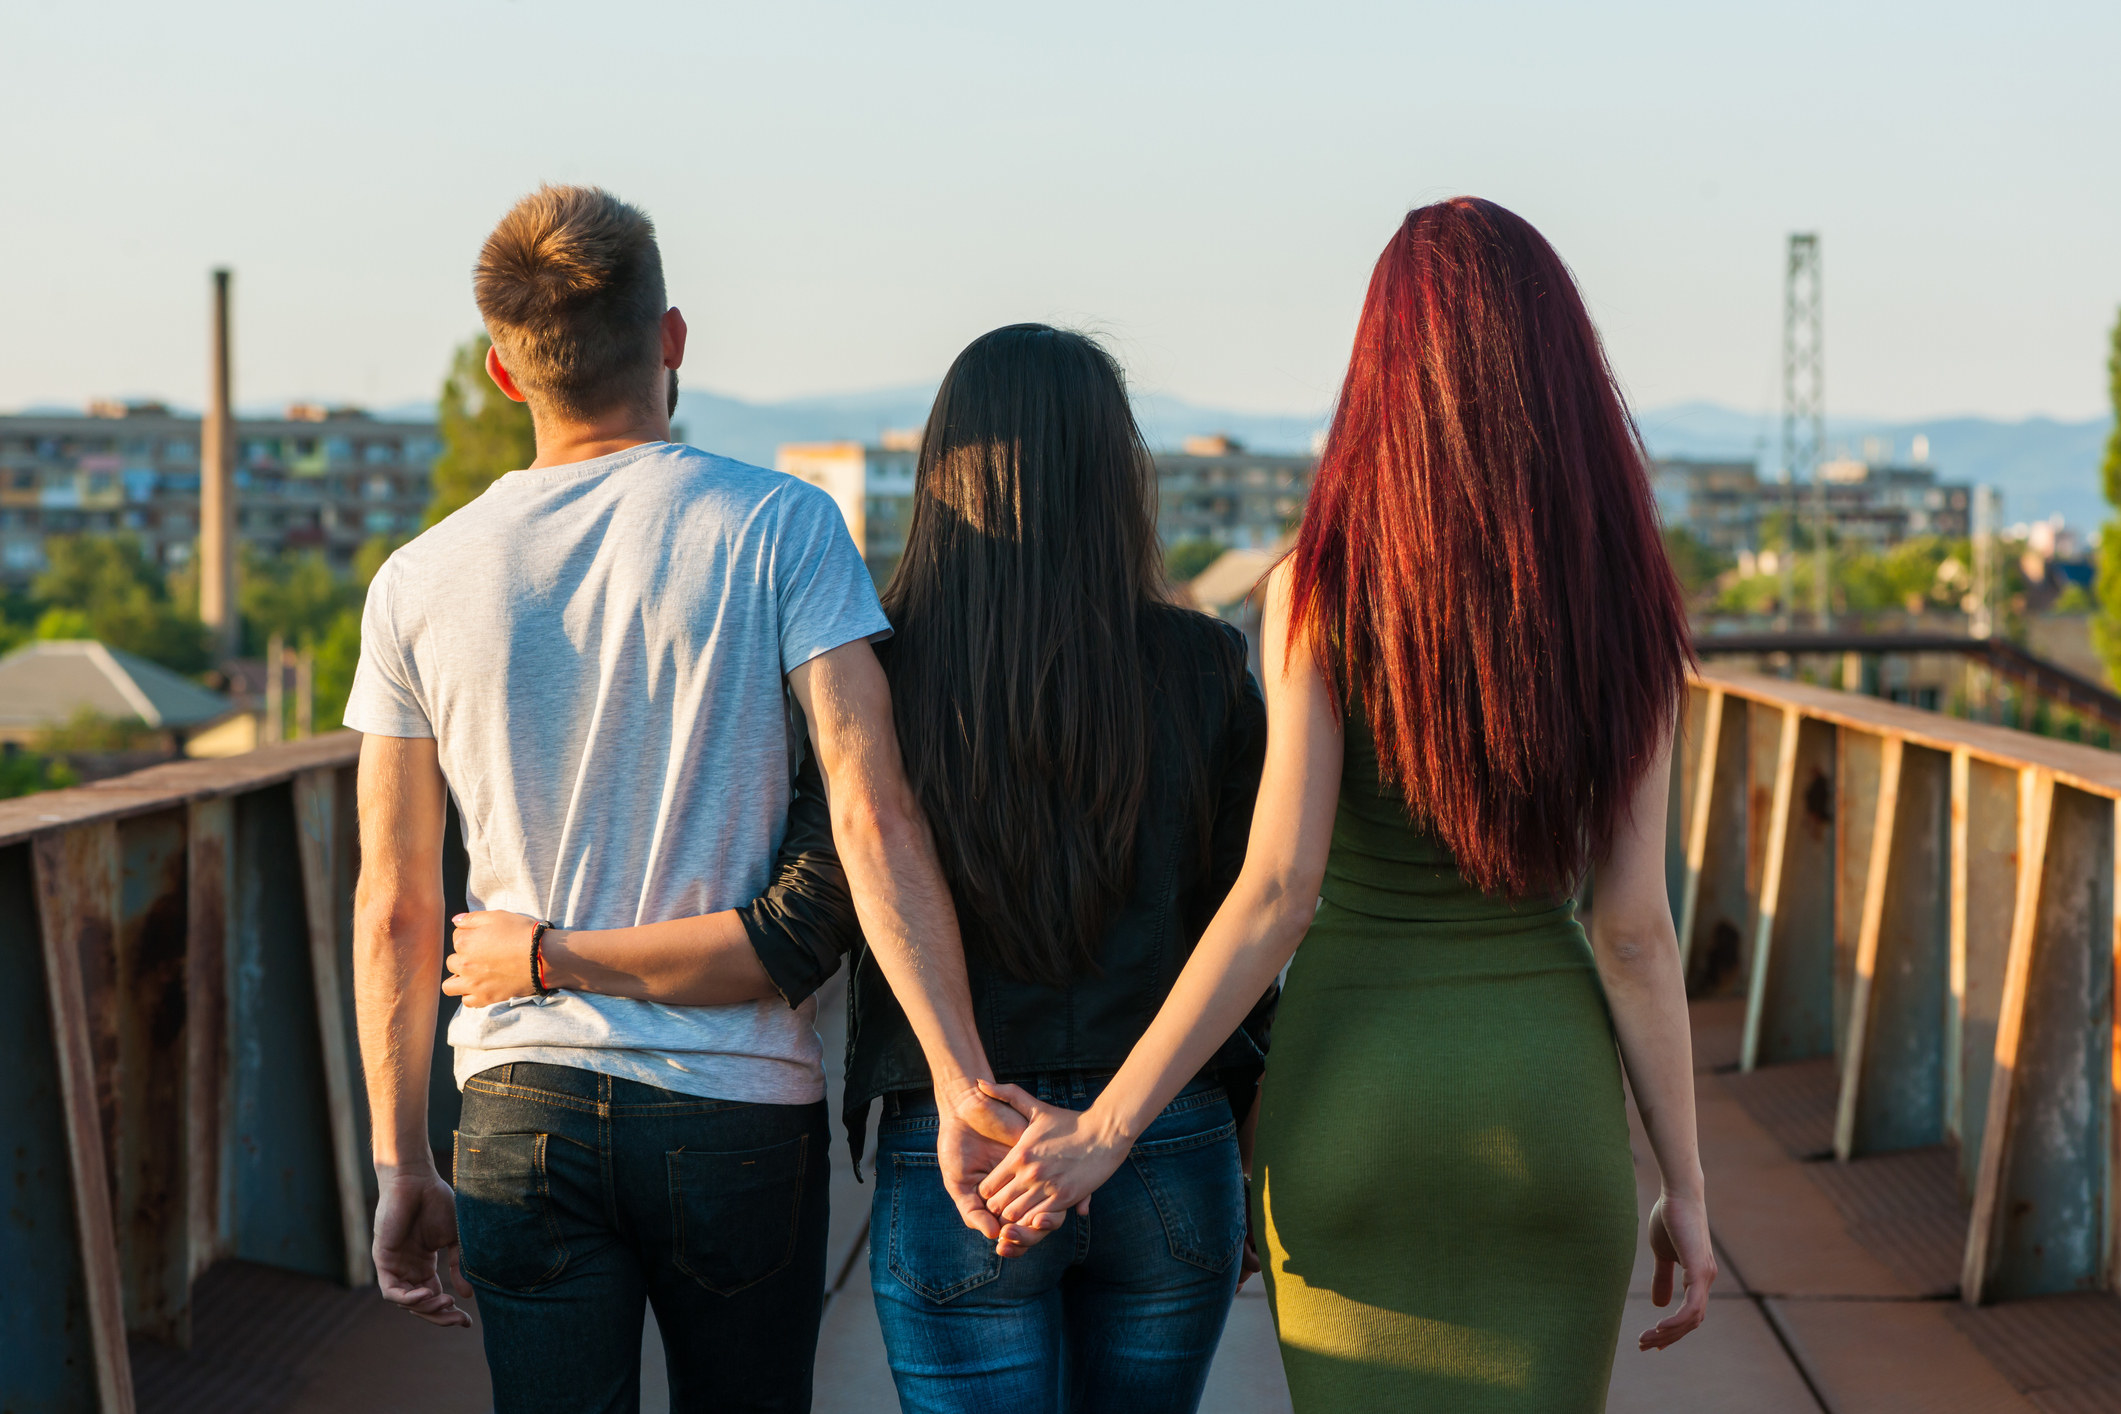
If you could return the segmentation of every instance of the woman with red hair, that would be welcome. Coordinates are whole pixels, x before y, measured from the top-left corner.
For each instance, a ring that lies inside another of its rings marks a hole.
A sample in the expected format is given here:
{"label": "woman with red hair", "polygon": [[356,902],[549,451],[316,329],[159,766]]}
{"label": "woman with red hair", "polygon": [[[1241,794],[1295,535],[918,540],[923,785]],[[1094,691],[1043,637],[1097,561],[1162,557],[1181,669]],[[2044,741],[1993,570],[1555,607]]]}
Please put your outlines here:
{"label": "woman with red hair", "polygon": [[[1253,1220],[1298,1410],[1601,1411],[1632,1265],[1637,1205],[1622,1084],[1624,1066],[1664,1180],[1648,1224],[1660,1307],[1683,1268],[1684,1302],[1638,1340],[1643,1350],[1666,1347],[1701,1323],[1714,1273],[1695,1129],[1687,1007],[1663,873],[1670,752],[1691,649],[1681,594],[1663,550],[1640,444],[1568,268],[1529,223],[1492,203],[1463,197],[1412,211],[1375,266],[1349,369],[1294,553],[1266,581],[1267,757],[1243,872],[1126,1065],[1087,1111],[1059,1110],[1003,1086],[1031,1126],[982,1189],[996,1215],[1016,1223],[1087,1201],[1161,1109],[1197,1073],[1292,959],[1258,1110]],[[1573,901],[1593,868],[1598,880],[1587,932]]]}

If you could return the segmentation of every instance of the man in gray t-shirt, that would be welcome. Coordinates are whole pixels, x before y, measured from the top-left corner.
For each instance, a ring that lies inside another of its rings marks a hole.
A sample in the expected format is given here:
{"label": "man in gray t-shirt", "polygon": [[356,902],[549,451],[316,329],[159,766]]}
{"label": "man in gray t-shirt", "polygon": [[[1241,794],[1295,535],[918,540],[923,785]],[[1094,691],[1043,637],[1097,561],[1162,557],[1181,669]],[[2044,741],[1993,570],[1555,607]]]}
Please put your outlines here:
{"label": "man in gray t-shirt", "polygon": [[[822,653],[889,632],[867,572],[829,495],[803,481],[658,441],[578,463],[509,472],[473,503],[394,554],[370,587],[347,725],[376,736],[432,738],[465,827],[468,907],[523,913],[560,929],[614,928],[714,913],[750,902],[768,883],[792,792],[783,679]],[[776,998],[709,1009],[569,991],[458,1011],[449,1028],[458,1084],[504,1063],[539,1062],[579,1067],[697,1096],[807,1105],[824,1097],[812,998],[793,1010]]]}
{"label": "man in gray t-shirt", "polygon": [[969,1227],[999,1236],[975,1186],[1021,1126],[979,1098],[975,1082],[991,1076],[973,1024],[954,914],[898,756],[886,684],[868,642],[890,630],[832,500],[796,480],[667,441],[685,322],[666,302],[652,225],[635,209],[596,189],[547,187],[518,203],[485,243],[475,277],[494,383],[533,412],[538,457],[392,556],[371,586],[347,724],[362,731],[355,991],[380,1190],[373,1249],[383,1295],[438,1325],[469,1325],[455,1299],[476,1284],[498,1410],[617,1408],[635,1398],[644,1300],[656,1304],[675,1407],[805,1409],[824,1284],[828,1136],[813,1002],[787,1007],[739,937],[723,1005],[687,1006],[548,989],[538,925],[525,923],[521,990],[529,995],[457,1010],[448,1030],[463,1100],[450,1186],[428,1147],[426,1107],[442,960],[444,801],[455,801],[469,860],[468,903],[568,930],[660,923],[711,916],[748,901],[768,883],[805,727],[834,801],[834,833],[867,938],[920,1034],[944,1104],[944,1173]]}

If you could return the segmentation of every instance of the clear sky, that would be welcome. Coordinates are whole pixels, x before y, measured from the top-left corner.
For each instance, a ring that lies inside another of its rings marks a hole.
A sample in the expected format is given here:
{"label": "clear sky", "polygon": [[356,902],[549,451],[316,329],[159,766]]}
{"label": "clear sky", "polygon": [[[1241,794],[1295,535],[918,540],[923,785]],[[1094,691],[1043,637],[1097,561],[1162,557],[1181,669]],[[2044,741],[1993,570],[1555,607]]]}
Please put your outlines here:
{"label": "clear sky", "polygon": [[548,0],[146,5],[0,0],[0,408],[131,394],[202,400],[206,270],[236,267],[237,398],[247,405],[307,396],[384,405],[432,397],[452,344],[477,329],[467,271],[481,237],[513,198],[542,180],[599,182],[644,206],[659,222],[673,294],[695,331],[687,383],[760,399],[932,379],[967,340],[998,323],[1037,317],[1102,331],[1142,386],[1236,409],[1313,412],[1332,398],[1370,264],[1408,205],[1464,191],[1503,201],[1542,228],[1577,270],[1633,398],[1644,407],[1700,398],[1756,409],[1777,400],[1782,242],[1793,228],[1823,233],[1829,409],[1837,415],[2092,415],[2103,408],[2105,332],[2121,302],[2121,3],[1894,2],[1256,3],[585,3]]}

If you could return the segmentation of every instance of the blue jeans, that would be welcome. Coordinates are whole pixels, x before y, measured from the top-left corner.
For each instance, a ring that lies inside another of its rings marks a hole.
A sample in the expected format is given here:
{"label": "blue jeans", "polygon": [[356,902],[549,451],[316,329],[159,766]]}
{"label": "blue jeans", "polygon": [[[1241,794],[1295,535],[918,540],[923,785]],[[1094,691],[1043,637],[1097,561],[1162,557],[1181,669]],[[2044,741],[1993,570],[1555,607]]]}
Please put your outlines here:
{"label": "blue jeans", "polygon": [[[899,1095],[887,1100],[879,1132],[870,1247],[871,1279],[886,1347],[904,1414],[1184,1414],[1197,1408],[1235,1291],[1245,1227],[1243,1184],[1230,1105],[1220,1084],[1197,1080],[1150,1125],[1122,1168],[1094,1195],[1089,1216],[1074,1215],[1024,1256],[1006,1260],[964,1223],[942,1187],[936,1157],[937,1120],[932,1096]],[[1049,1103],[1082,1110],[1105,1080],[1061,1073],[1024,1085]]]}
{"label": "blue jeans", "polygon": [[458,1225],[465,1273],[475,1287],[497,1414],[631,1414],[638,1409],[644,1300],[653,1303],[664,1341],[672,1411],[807,1411],[825,1282],[829,1137],[825,1105],[754,1104],[694,1097],[571,1067],[516,1062],[483,1071],[466,1082],[455,1156]]}

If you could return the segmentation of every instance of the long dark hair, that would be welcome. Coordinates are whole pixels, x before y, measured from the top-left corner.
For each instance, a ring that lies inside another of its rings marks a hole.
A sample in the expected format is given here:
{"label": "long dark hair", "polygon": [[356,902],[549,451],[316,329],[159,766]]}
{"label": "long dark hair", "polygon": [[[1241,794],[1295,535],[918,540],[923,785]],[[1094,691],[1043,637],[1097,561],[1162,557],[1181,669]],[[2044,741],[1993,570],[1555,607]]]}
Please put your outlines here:
{"label": "long dark hair", "polygon": [[922,437],[906,551],[882,598],[895,630],[888,661],[905,768],[928,816],[968,945],[1022,980],[1058,985],[1096,964],[1097,942],[1132,890],[1133,850],[1156,743],[1151,708],[1182,611],[1168,607],[1156,531],[1153,469],[1113,358],[1088,337],[1034,323],[990,331],[963,350],[944,378]]}
{"label": "long dark hair", "polygon": [[1488,892],[1518,897],[1567,893],[1610,838],[1636,783],[1670,733],[1692,651],[1681,591],[1664,552],[1640,443],[1579,293],[1562,259],[1528,222],[1491,202],[1460,197],[1410,212],[1375,266],[1347,374],[1294,553],[1291,627],[1311,634],[1330,682],[1368,717],[1385,782],[1403,793],[1412,816],[1449,846],[1467,879]]}

